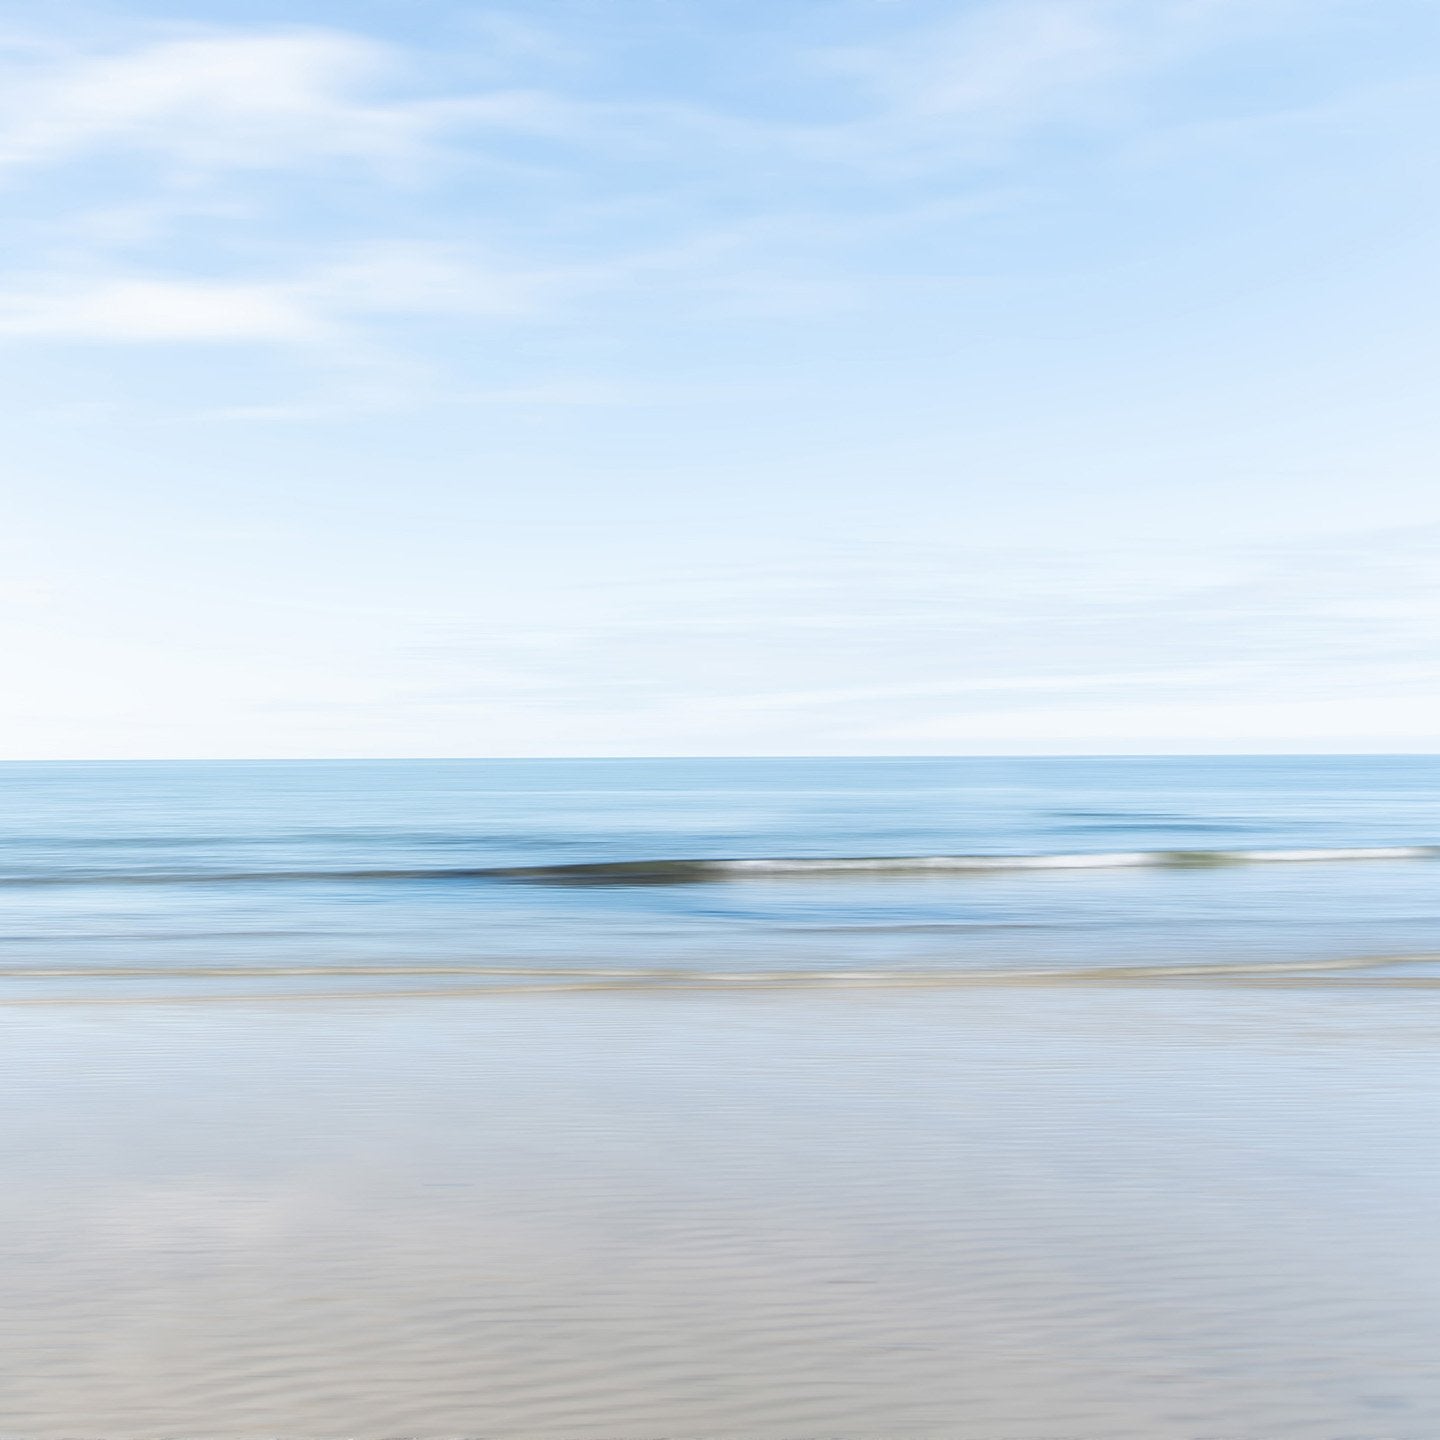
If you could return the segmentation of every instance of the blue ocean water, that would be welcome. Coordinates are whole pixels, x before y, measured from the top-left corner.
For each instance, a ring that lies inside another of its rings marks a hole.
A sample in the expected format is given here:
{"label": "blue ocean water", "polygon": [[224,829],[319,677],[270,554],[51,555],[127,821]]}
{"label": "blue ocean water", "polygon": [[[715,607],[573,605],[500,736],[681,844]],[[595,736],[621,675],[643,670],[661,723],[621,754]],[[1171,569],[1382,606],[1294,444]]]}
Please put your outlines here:
{"label": "blue ocean water", "polygon": [[1440,756],[1018,759],[825,759],[84,763],[0,765],[0,993],[11,1000],[205,998],[468,991],[481,987],[864,983],[876,984],[1207,979],[1426,982],[1440,933]]}

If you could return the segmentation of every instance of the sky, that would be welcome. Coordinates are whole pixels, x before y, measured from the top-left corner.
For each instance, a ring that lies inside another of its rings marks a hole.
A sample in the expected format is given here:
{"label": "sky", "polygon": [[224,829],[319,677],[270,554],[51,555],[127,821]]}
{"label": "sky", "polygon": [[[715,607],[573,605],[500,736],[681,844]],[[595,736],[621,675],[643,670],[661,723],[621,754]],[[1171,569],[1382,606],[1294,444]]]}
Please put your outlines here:
{"label": "sky", "polygon": [[447,0],[158,0],[148,5],[0,2],[0,758],[63,758],[1432,751],[1440,749],[1440,285],[1440,7],[1431,0],[538,0],[513,8]]}

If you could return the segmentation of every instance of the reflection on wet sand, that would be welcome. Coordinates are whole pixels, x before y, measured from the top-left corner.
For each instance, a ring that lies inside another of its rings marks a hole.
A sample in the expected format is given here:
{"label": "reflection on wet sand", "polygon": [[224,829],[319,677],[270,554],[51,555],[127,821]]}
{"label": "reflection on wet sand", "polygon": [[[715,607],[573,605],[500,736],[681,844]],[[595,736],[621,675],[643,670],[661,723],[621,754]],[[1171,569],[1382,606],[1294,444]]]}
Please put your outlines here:
{"label": "reflection on wet sand", "polygon": [[1396,989],[1264,988],[1198,982],[1171,990],[1143,985],[674,991],[457,997],[448,1002],[6,1009],[4,1119],[5,1378],[0,1379],[0,1432],[45,1437],[493,1435],[523,1437],[1051,1436],[1189,1440],[1201,1435],[1426,1435],[1440,1431],[1440,1264],[1432,1225],[1440,1024]]}

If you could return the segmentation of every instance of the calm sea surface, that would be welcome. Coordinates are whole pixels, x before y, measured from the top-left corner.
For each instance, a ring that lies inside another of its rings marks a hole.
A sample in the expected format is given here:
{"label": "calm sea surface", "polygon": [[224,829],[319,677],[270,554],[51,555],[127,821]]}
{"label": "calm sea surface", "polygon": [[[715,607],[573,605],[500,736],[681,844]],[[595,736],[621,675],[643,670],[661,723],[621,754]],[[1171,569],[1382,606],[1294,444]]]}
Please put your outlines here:
{"label": "calm sea surface", "polygon": [[1440,1432],[1440,994],[1440,758],[33,765],[0,769],[0,1435],[36,1440],[441,1440],[1057,1440],[1433,1440]]}
{"label": "calm sea surface", "polygon": [[1440,949],[1440,814],[1440,757],[1279,759],[515,761],[10,765],[0,768],[0,977],[10,998],[238,995],[470,987],[490,984],[764,982],[1018,977],[1051,970],[1368,962]]}

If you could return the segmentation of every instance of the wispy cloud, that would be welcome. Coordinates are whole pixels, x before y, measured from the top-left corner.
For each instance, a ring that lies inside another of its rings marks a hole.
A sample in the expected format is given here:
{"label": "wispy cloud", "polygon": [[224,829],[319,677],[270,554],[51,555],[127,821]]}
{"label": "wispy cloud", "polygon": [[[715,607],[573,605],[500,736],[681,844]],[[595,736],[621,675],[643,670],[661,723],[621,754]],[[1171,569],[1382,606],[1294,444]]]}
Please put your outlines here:
{"label": "wispy cloud", "polygon": [[482,264],[447,247],[391,245],[371,247],[294,276],[242,281],[137,275],[36,274],[0,293],[0,336],[107,342],[227,342],[314,346],[353,337],[347,327],[365,317],[437,315],[493,319],[530,314],[543,305],[546,287],[560,282],[541,273],[509,272]]}
{"label": "wispy cloud", "polygon": [[[831,50],[815,57],[820,64],[852,79],[875,102],[871,111],[849,130],[861,151],[888,151],[911,160],[948,151],[975,158],[995,155],[995,146],[1038,128],[1122,120],[1129,115],[1139,89],[1199,55],[1266,31],[1294,10],[1293,0],[999,0],[995,3],[963,8],[954,19],[919,27],[867,46]],[[1313,0],[1312,15],[1331,0]]]}
{"label": "wispy cloud", "polygon": [[446,703],[507,696],[465,686],[465,675],[505,667],[526,676],[524,696],[548,696],[541,707],[582,706],[594,726],[662,747],[676,734],[719,752],[752,748],[836,753],[981,748],[1147,747],[1153,742],[1286,744],[1308,733],[1322,746],[1369,734],[1413,747],[1440,718],[1432,650],[1440,610],[1440,531],[1430,528],[1356,536],[1326,545],[1208,549],[1157,547],[1148,555],[973,551],[916,546],[863,561],[796,557],[786,572],[676,576],[588,593],[569,624],[533,627],[524,637],[480,638],[433,650],[430,673],[447,676]]}
{"label": "wispy cloud", "polygon": [[0,296],[0,336],[112,342],[314,342],[324,335],[324,322],[304,303],[303,297],[282,286],[197,282],[166,279],[114,278],[72,288],[44,281]]}
{"label": "wispy cloud", "polygon": [[971,9],[949,24],[925,27],[890,42],[834,52],[827,57],[833,68],[857,80],[895,114],[1012,125],[1034,120],[1074,104],[1079,96],[1138,67],[1144,51],[1132,29],[1124,25],[1117,5],[1106,0],[1011,0]]}
{"label": "wispy cloud", "polygon": [[[144,344],[257,343],[304,349],[320,368],[363,326],[373,346],[387,323],[440,316],[491,326],[566,314],[580,328],[592,297],[628,295],[640,310],[690,312],[714,324],[852,312],[883,284],[844,256],[875,243],[876,226],[904,212],[912,225],[948,234],[974,213],[962,194],[908,193],[895,177],[994,158],[1035,127],[1085,126],[1128,105],[1135,85],[1289,14],[1295,0],[993,0],[842,48],[796,39],[776,63],[794,79],[794,102],[782,118],[658,82],[617,94],[571,63],[575,44],[532,20],[491,16],[476,32],[493,53],[461,78],[435,56],[336,28],[146,30],[101,53],[58,40],[11,55],[0,111],[0,175],[13,183],[101,160],[111,171],[99,206],[89,185],[48,187],[0,284],[0,335],[9,339]],[[549,379],[516,375],[517,395]],[[1002,205],[1025,191],[1002,183]]]}
{"label": "wispy cloud", "polygon": [[12,57],[0,110],[0,170],[54,166],[98,153],[149,156],[189,183],[226,171],[286,171],[338,161],[359,161],[393,179],[408,179],[443,140],[489,133],[566,142],[584,154],[608,148],[643,157],[705,142],[748,142],[759,148],[777,138],[775,127],[682,100],[599,99],[497,80],[485,88],[438,89],[429,75],[434,57],[338,29],[304,28],[255,31],[219,30],[157,40],[97,55],[54,44]]}
{"label": "wispy cloud", "polygon": [[[780,120],[678,93],[598,98],[578,90],[509,83],[502,73],[484,88],[436,89],[428,56],[338,29],[212,30],[156,40],[98,55],[52,45],[11,64],[0,120],[0,168],[54,164],[96,151],[148,152],[193,175],[224,169],[283,170],[323,161],[360,160],[401,174],[441,139],[487,131],[563,142],[584,153],[608,149],[621,159],[691,159],[707,150],[762,161],[865,163],[888,148],[902,158],[948,140],[1021,129],[1038,122],[1091,118],[1125,82],[1162,75],[1177,63],[1258,30],[1293,8],[1292,0],[993,0],[961,9],[957,17],[897,31],[859,47],[797,49],[789,58],[796,82],[825,72],[850,87],[848,115],[823,104]],[[560,38],[512,21],[502,32],[523,31],[529,52],[564,51]],[[514,55],[517,46],[496,41],[497,56]]]}
{"label": "wispy cloud", "polygon": [[298,30],[250,34],[218,34],[166,40],[107,55],[60,54],[26,74],[9,76],[8,100],[0,114],[0,166],[40,166],[99,150],[140,152],[164,157],[171,165],[199,172],[234,167],[282,169],[319,158],[353,158],[387,162],[409,156],[428,126],[423,107],[365,98],[396,65],[390,50],[356,35],[336,31]]}

